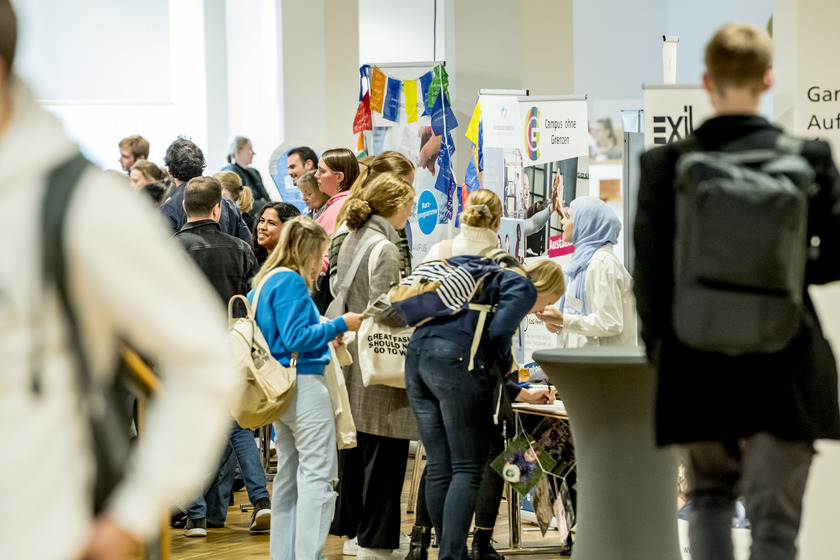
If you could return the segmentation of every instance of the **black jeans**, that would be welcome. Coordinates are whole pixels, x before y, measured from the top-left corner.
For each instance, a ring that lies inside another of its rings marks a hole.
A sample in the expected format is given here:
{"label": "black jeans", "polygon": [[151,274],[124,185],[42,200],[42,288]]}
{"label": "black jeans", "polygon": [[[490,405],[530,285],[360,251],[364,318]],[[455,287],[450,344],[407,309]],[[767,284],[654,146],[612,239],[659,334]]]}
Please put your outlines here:
{"label": "black jeans", "polygon": [[409,445],[410,441],[357,432],[358,447],[339,451],[339,483],[337,487],[338,496],[335,515],[330,530],[331,534],[358,538],[359,546],[367,548],[399,549],[401,514],[401,495],[405,477]]}

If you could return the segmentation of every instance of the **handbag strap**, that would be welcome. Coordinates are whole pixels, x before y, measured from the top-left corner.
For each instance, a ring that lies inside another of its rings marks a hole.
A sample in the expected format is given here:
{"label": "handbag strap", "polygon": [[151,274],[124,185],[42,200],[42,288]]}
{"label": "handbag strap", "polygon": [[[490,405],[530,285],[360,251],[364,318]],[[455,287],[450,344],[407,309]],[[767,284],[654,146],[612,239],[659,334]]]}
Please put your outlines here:
{"label": "handbag strap", "polygon": [[[247,298],[244,298],[247,310],[252,321],[256,324],[256,316],[258,300],[262,288],[270,277],[280,272],[295,272],[287,267],[276,267],[262,278],[255,291],[253,302],[253,306],[248,306]],[[295,368],[299,353],[294,351],[291,355],[289,368]],[[229,317],[231,317],[232,307],[233,301],[238,298],[243,298],[241,296],[233,296],[229,303]]]}
{"label": "handbag strap", "polygon": [[[339,289],[339,297],[345,297],[356,275],[361,262],[369,248],[378,241],[387,240],[383,235],[376,233],[369,238],[358,250]],[[346,239],[344,244],[342,244],[342,251],[346,246]]]}

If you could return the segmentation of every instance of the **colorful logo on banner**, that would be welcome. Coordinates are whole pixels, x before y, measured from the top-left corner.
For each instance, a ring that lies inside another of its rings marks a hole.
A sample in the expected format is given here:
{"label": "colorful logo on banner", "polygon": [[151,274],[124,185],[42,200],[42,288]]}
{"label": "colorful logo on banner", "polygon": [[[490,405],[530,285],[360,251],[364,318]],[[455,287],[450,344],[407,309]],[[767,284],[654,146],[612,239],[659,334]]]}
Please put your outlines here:
{"label": "colorful logo on banner", "polygon": [[434,231],[438,221],[438,207],[435,195],[431,191],[427,190],[421,193],[418,201],[417,214],[418,226],[423,234],[428,235]]}
{"label": "colorful logo on banner", "polygon": [[537,107],[531,107],[527,113],[525,119],[525,140],[526,152],[530,160],[535,161],[541,156],[538,148],[540,139],[539,122],[539,116],[540,112]]}

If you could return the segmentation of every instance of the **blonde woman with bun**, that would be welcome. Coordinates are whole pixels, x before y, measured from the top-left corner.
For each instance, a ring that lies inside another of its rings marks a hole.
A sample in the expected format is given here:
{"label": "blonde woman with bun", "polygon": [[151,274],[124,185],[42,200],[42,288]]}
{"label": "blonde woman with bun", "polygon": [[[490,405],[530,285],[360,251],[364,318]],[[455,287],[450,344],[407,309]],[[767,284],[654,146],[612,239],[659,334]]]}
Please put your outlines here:
{"label": "blonde woman with bun", "polygon": [[[358,538],[359,558],[389,558],[393,551],[400,548],[401,497],[410,440],[417,439],[416,422],[410,408],[405,390],[381,385],[363,386],[356,343],[349,343],[348,348],[353,358],[353,364],[344,368],[352,414],[357,428],[358,448],[339,451],[339,498],[336,517],[331,532],[352,540]],[[341,286],[356,255],[369,240],[377,237],[389,240],[382,248],[372,277],[368,273],[373,244],[365,251],[345,298],[348,312],[362,312],[401,278],[397,231],[403,228],[412,211],[415,191],[408,182],[387,173],[372,179],[355,198],[346,202],[346,222],[350,232],[345,239],[338,256],[337,279]],[[386,326],[405,326],[400,317],[389,311],[376,316],[375,320]]]}
{"label": "blonde woman with bun", "polygon": [[[329,322],[322,322],[308,291],[320,270],[321,256],[329,239],[324,229],[309,218],[297,217],[288,221],[280,234],[279,242],[253,280],[254,289],[267,277],[260,293],[255,319],[270,348],[272,356],[288,368],[295,353],[297,380],[293,401],[273,424],[278,463],[273,485],[270,555],[273,560],[291,560],[295,558],[320,558],[335,505],[334,485],[337,478],[336,437],[331,400],[324,379],[324,369],[330,360],[329,344],[346,332],[358,330],[363,316],[358,313],[347,313]],[[287,268],[268,277],[278,266]],[[253,290],[248,299],[254,300]]]}
{"label": "blonde woman with bun", "polygon": [[[461,226],[457,235],[451,242],[451,254],[441,254],[441,243],[435,244],[426,255],[425,261],[429,261],[456,255],[478,254],[482,251],[496,247],[498,243],[497,234],[500,226],[503,209],[500,199],[493,191],[486,189],[477,189],[470,194],[464,205],[464,211],[461,215]],[[444,252],[446,252],[446,244],[444,244]]]}
{"label": "blonde woman with bun", "polygon": [[[366,167],[361,173],[351,187],[346,202],[358,198],[362,190],[374,179],[383,174],[392,174],[402,179],[408,183],[413,184],[415,172],[415,168],[412,162],[403,155],[395,151],[386,151],[374,157],[368,156]],[[336,220],[336,229],[332,237],[329,249],[329,276],[331,293],[336,293],[338,288],[336,281],[336,264],[342,243],[351,230],[345,223],[346,219],[346,211],[343,207]],[[406,221],[406,226],[396,231],[401,237],[399,245],[401,271],[403,275],[410,274],[412,267],[410,245],[410,229]]]}
{"label": "blonde woman with bun", "polygon": [[[487,428],[491,420],[484,416],[480,427],[467,422],[461,435],[483,438],[484,444],[471,459],[469,485],[479,486],[459,498],[465,504],[472,504],[473,509],[463,509],[454,517],[446,520],[438,519],[437,534],[441,534],[441,523],[448,525],[454,523],[457,527],[457,537],[452,537],[447,546],[465,547],[468,528],[463,525],[464,519],[475,514],[475,530],[470,558],[487,560],[498,556],[490,543],[499,507],[504,482],[490,466],[490,461],[502,451],[504,444],[501,435]],[[497,235],[503,210],[499,197],[491,190],[479,189],[472,192],[466,200],[459,233],[453,240],[434,244],[424,260],[429,261],[461,255],[476,255],[496,248],[498,243]],[[502,345],[509,350],[511,339],[528,309],[534,312],[545,301],[555,302],[563,295],[565,287],[562,269],[554,262],[547,260],[536,262],[528,268],[529,279],[509,277],[506,281],[505,290],[496,289],[496,297],[520,297],[522,315],[493,317],[497,327],[511,332]],[[427,549],[430,543],[428,536],[434,521],[433,508],[442,508],[441,493],[441,480],[437,480],[430,490],[425,470],[420,485],[420,496],[416,510],[416,524],[411,533],[410,554],[416,549]],[[524,389],[518,386],[518,377],[505,385],[511,400],[541,404],[553,402],[555,391],[546,389]],[[459,346],[459,356],[468,358],[476,314],[463,314],[452,323],[469,330],[469,342],[460,334],[451,339],[464,343]],[[424,434],[422,417],[432,393],[423,391],[425,396],[413,395],[410,387],[409,392],[413,408],[416,399],[420,408],[416,408],[422,438],[434,437],[428,431]],[[435,341],[423,343],[421,339],[438,335],[446,337],[446,325],[439,331],[418,329],[417,340],[412,338],[410,348],[421,345],[430,347],[445,343]],[[538,295],[536,304],[520,296],[529,291],[528,284],[532,285]],[[477,403],[484,403],[488,396],[485,391],[477,391],[470,399],[475,398]],[[454,404],[434,399],[433,405],[441,411]],[[450,481],[460,492],[464,490],[462,476]],[[407,386],[409,361],[417,367],[421,364],[416,359],[407,357]],[[419,388],[424,383],[416,369],[417,377],[414,387]],[[435,449],[429,456],[435,455],[435,462],[442,459]],[[429,494],[436,503],[431,505],[425,499]],[[499,279],[489,280],[488,286],[494,286]],[[467,375],[462,372],[453,373],[448,371],[447,375]],[[490,387],[494,386],[493,380],[486,379]],[[472,411],[472,404],[463,404]],[[502,373],[510,373],[506,368]]]}

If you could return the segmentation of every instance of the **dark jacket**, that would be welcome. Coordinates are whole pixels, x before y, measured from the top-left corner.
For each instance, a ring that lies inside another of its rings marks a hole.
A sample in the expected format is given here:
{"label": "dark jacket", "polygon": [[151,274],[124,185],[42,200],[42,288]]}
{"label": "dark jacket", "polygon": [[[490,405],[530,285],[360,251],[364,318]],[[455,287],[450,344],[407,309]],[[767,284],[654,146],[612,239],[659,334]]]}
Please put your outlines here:
{"label": "dark jacket", "polygon": [[[500,270],[487,279],[481,292],[472,303],[497,305],[495,313],[488,314],[480,344],[475,356],[476,367],[485,367],[489,370],[496,365],[503,374],[510,372],[512,361],[511,349],[512,339],[521,322],[532,308],[537,298],[537,292],[531,280],[514,271]],[[453,315],[435,319],[417,328],[412,336],[411,343],[422,338],[435,337],[445,338],[459,344],[465,351],[464,357],[468,359],[480,312],[468,310]]]}
{"label": "dark jacket", "polygon": [[242,240],[222,232],[218,223],[210,219],[186,223],[175,236],[211,283],[225,304],[235,295],[246,295],[250,289],[250,282],[258,270],[256,259],[250,246]]}
{"label": "dark jacket", "polygon": [[249,167],[245,168],[236,163],[223,167],[222,171],[233,171],[239,176],[242,181],[243,186],[250,187],[255,201],[261,201],[266,202],[271,200],[264,186],[261,176],[257,170]]}
{"label": "dark jacket", "polygon": [[[239,238],[248,243],[251,243],[251,233],[246,225],[236,204],[226,197],[222,197],[222,212],[219,223],[222,232]],[[187,220],[183,205],[185,194],[186,183],[182,183],[173,189],[168,200],[159,209],[168,221],[173,233],[179,232]]]}
{"label": "dark jacket", "polygon": [[[830,347],[824,337],[807,290],[804,295],[806,309],[801,319],[801,331],[785,350],[775,354],[756,354],[733,357],[693,350],[676,340],[671,324],[674,255],[675,215],[674,177],[676,161],[682,150],[678,143],[650,150],[642,155],[638,207],[634,231],[636,257],[634,273],[637,308],[641,318],[642,336],[659,373],[657,403],[657,435],[659,444],[731,440],[764,431],[785,439],[807,441],[822,438],[840,439],[840,417],[836,366]],[[807,142],[803,154],[816,170],[819,192],[810,200],[809,237],[817,236],[821,239],[819,256],[809,263],[806,272],[806,284],[821,284],[840,279],[840,176],[832,161],[829,147],[824,141]],[[759,116],[724,116],[708,120],[695,133],[703,148],[710,151],[736,151],[772,147],[781,131]]]}

